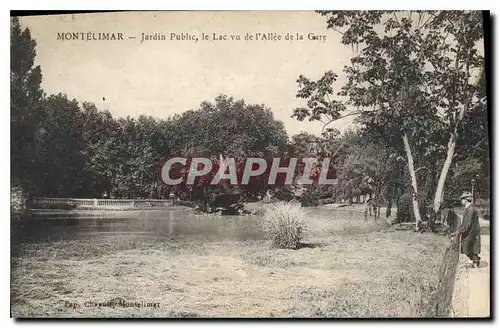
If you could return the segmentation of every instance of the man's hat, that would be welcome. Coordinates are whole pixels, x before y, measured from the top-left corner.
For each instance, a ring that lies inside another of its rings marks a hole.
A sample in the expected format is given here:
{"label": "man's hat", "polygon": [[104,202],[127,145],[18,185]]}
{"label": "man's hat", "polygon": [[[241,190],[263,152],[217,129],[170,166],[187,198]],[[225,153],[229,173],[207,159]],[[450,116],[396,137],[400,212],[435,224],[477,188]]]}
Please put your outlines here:
{"label": "man's hat", "polygon": [[468,200],[472,200],[473,195],[472,194],[471,192],[465,192],[461,195],[460,199],[464,199],[464,198]]}

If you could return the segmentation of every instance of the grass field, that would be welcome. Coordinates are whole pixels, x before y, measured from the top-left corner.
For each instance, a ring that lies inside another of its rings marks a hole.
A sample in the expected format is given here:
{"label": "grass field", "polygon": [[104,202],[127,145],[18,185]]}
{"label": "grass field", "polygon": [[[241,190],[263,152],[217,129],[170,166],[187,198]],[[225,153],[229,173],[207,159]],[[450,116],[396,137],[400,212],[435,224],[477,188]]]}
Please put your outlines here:
{"label": "grass field", "polygon": [[[377,222],[363,220],[360,213],[347,213],[310,209],[303,247],[297,250],[271,250],[269,241],[261,240],[238,241],[225,239],[208,241],[180,237],[158,236],[145,239],[130,234],[99,240],[66,240],[49,243],[21,245],[11,263],[11,311],[13,317],[409,317],[424,316],[438,281],[438,273],[447,239],[441,236],[388,229],[382,219]],[[105,303],[112,300],[150,303],[151,307],[99,307],[98,303]],[[88,307],[92,301],[98,306]]]}

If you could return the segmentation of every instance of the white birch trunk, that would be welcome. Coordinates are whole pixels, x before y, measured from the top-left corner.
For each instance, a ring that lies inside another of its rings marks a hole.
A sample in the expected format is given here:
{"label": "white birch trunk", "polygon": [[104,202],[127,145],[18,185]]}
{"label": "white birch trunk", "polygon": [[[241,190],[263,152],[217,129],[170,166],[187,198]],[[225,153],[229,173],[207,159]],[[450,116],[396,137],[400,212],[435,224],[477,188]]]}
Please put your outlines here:
{"label": "white birch trunk", "polygon": [[457,138],[457,134],[456,128],[451,135],[449,140],[448,145],[447,155],[441,171],[436,189],[434,200],[433,209],[435,214],[437,214],[440,208],[443,201],[444,191],[445,182],[450,168],[452,163],[453,157],[455,153],[456,142]]}
{"label": "white birch trunk", "polygon": [[418,230],[418,225],[421,219],[419,208],[418,195],[418,189],[413,157],[408,140],[408,135],[407,137],[406,131],[403,135],[404,146],[407,157],[409,171],[411,179],[412,193],[412,199],[413,211],[415,218],[415,229]]}

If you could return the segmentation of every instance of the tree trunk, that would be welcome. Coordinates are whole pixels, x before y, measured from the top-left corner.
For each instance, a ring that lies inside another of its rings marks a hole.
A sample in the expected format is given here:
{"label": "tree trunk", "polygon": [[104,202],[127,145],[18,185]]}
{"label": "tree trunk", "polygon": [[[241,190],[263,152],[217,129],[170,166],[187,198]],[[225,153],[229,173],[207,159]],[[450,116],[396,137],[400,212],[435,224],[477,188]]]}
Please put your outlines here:
{"label": "tree trunk", "polygon": [[377,186],[376,193],[376,200],[375,205],[376,205],[375,209],[376,213],[375,215],[375,219],[376,221],[379,217],[380,219],[380,214],[381,196],[381,187],[379,186]]}
{"label": "tree trunk", "polygon": [[398,191],[399,191],[399,187],[397,183],[391,182],[392,185],[388,194],[386,217],[387,218],[391,217],[392,213],[392,207],[395,202],[396,206],[396,212],[397,210],[397,202],[399,198]]}
{"label": "tree trunk", "polygon": [[455,151],[457,136],[457,129],[456,127],[451,135],[449,140],[448,145],[447,155],[441,171],[436,189],[436,192],[434,198],[433,211],[434,209],[434,215],[438,214],[441,207],[443,201],[444,191],[444,187],[448,172],[451,166],[453,158]]}
{"label": "tree trunk", "polygon": [[419,210],[418,193],[418,189],[416,175],[414,165],[413,157],[408,140],[406,131],[403,135],[404,146],[407,157],[409,171],[411,179],[412,193],[412,199],[413,211],[415,219],[415,228],[417,231],[418,226],[421,221],[420,211]]}
{"label": "tree trunk", "polygon": [[391,213],[393,201],[392,194],[387,201],[387,205],[385,217],[388,218],[391,216]]}
{"label": "tree trunk", "polygon": [[[454,123],[454,128],[449,140],[448,145],[447,155],[441,171],[434,199],[433,210],[433,216],[436,217],[439,213],[443,201],[444,191],[444,187],[448,172],[451,166],[453,158],[455,154],[455,150],[456,144],[458,137],[458,125],[463,119],[465,115],[469,108],[470,103],[469,100],[469,95],[466,94],[464,97],[464,102],[463,106],[460,110],[456,119]],[[484,73],[484,70],[482,70],[473,86],[477,86],[479,84]],[[467,75],[469,78],[469,60],[466,63],[466,69]]]}
{"label": "tree trunk", "polygon": [[435,223],[436,219],[440,217],[440,209],[436,212],[431,207],[427,206],[427,204],[431,203],[431,199],[433,196],[433,192],[436,187],[436,170],[437,172],[436,156],[431,156],[429,174],[429,180],[427,190],[426,201],[426,211],[429,212],[428,227],[430,231],[434,232]]}

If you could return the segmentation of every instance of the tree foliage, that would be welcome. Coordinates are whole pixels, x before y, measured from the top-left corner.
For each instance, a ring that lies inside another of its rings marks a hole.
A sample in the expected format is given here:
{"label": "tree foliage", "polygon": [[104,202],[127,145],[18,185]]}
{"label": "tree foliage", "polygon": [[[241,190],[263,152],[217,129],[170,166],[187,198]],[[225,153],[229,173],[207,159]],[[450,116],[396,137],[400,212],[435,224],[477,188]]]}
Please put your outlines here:
{"label": "tree foliage", "polygon": [[37,125],[41,117],[41,108],[40,104],[43,94],[40,86],[42,78],[40,66],[35,66],[34,61],[36,54],[36,42],[32,39],[29,29],[22,29],[18,18],[12,18],[10,24],[11,35],[10,54],[10,83],[11,87],[10,96],[11,100],[10,104],[11,118],[11,154],[12,182],[21,185],[27,192],[34,187],[28,183],[34,180],[34,176],[33,171],[35,166],[33,154],[34,150],[34,142],[37,130]]}
{"label": "tree foliage", "polygon": [[[488,120],[482,50],[482,18],[478,12],[393,12],[377,11],[320,12],[326,19],[327,27],[342,33],[342,43],[358,50],[344,70],[347,81],[338,89],[333,88],[339,76],[336,72],[328,71],[316,81],[301,74],[298,78],[298,97],[305,100],[305,106],[295,110],[293,116],[299,120],[320,121],[325,125],[320,136],[303,132],[289,139],[282,123],[274,118],[271,110],[264,105],[251,104],[221,94],[211,102],[202,102],[199,107],[165,119],[143,116],[118,118],[88,102],[79,103],[63,94],[45,95],[41,87],[42,72],[40,67],[35,65],[36,45],[28,29],[22,29],[18,19],[11,18],[11,153],[12,181],[33,195],[42,196],[167,198],[172,189],[161,181],[161,168],[167,159],[175,156],[210,157],[217,163],[220,155],[236,158],[239,176],[248,157],[283,157],[283,166],[290,157],[330,157],[338,180],[334,186],[308,185],[308,195],[346,199],[366,192],[363,181],[370,177],[388,202],[413,188],[407,177],[413,169],[417,183],[427,194],[426,199],[435,194],[439,178],[448,174],[442,170],[449,158],[450,142],[454,141],[447,194],[455,194],[467,187],[474,176],[481,194],[489,191],[489,159]],[[268,161],[268,170],[261,177],[254,177],[242,192],[254,195],[274,187],[266,184],[270,166]],[[355,115],[361,129],[340,133],[329,124],[348,115]],[[415,167],[410,169],[404,145],[404,135],[408,140]],[[209,183],[213,175],[197,180],[199,188],[210,188]],[[278,179],[277,187],[283,188],[283,174]],[[296,174],[300,176],[302,167],[298,165]]]}
{"label": "tree foliage", "polygon": [[[431,176],[434,190],[434,209],[438,209],[442,201],[444,184],[454,155],[465,150],[460,143],[468,131],[483,139],[487,134],[471,129],[469,118],[473,112],[486,107],[486,95],[484,91],[484,59],[482,53],[483,25],[481,13],[472,11],[412,12],[380,11],[320,11],[321,16],[326,17],[327,28],[339,32],[342,36],[342,43],[357,49],[356,55],[351,58],[351,64],[345,66],[346,82],[340,89],[335,91],[332,86],[337,78],[337,73],[328,70],[317,82],[300,75],[297,81],[299,88],[297,97],[307,99],[307,108],[297,108],[292,115],[300,120],[321,120],[326,125],[346,115],[356,115],[356,119],[368,134],[379,136],[389,145],[395,148],[395,155],[398,159],[406,154],[410,175],[415,173],[422,167],[420,179],[412,179],[411,185],[416,198],[418,181]],[[482,120],[481,125],[488,121]]]}
{"label": "tree foliage", "polygon": [[282,122],[275,120],[270,109],[262,105],[254,105],[222,95],[215,98],[215,103],[203,102],[198,110],[191,110],[164,120],[142,115],[138,117],[114,118],[109,111],[100,109],[88,102],[79,103],[63,94],[45,96],[40,86],[42,78],[40,66],[34,66],[36,43],[31,37],[29,29],[22,29],[18,18],[11,18],[11,138],[13,181],[35,196],[70,197],[168,197],[170,186],[165,185],[161,179],[161,168],[168,158],[176,156],[232,156],[243,158],[250,155],[275,154],[286,154],[288,138]]}

